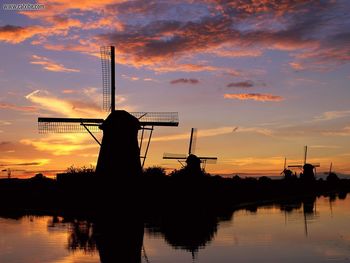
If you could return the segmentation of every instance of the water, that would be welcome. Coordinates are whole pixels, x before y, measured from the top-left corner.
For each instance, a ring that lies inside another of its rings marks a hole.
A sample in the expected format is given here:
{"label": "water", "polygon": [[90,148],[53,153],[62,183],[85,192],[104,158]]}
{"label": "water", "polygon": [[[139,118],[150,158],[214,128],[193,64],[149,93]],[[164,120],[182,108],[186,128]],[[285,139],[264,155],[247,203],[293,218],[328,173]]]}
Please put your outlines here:
{"label": "water", "polygon": [[[144,234],[132,228],[110,224],[93,223],[72,218],[45,216],[26,216],[15,218],[0,217],[0,262],[12,263],[30,263],[39,262],[62,263],[94,263],[100,262],[101,251],[113,256],[114,260],[106,262],[128,262],[118,260],[118,253],[124,253],[129,247],[118,250],[118,247],[123,246],[123,242],[130,244],[130,236],[143,237],[143,245],[135,245],[136,249],[141,251],[140,257],[142,262],[301,262],[350,262],[350,198],[341,199],[337,198],[321,197],[314,200],[310,199],[302,201],[243,209],[229,212],[216,216],[199,216],[194,218],[184,214],[177,216],[170,215],[160,218],[147,219]],[[120,228],[116,232],[113,228]]]}

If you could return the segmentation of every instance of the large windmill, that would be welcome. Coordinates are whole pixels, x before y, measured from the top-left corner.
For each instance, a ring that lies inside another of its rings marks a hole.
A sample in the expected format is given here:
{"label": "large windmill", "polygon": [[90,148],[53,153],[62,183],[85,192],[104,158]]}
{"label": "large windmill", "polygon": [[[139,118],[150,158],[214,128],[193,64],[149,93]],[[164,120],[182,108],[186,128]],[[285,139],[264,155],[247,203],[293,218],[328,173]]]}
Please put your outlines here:
{"label": "large windmill", "polygon": [[[170,159],[177,160],[184,168],[184,163],[187,159],[190,156],[195,154],[195,149],[197,137],[197,129],[193,128],[191,130],[190,139],[189,143],[188,154],[182,154],[164,153],[163,155],[163,159]],[[217,159],[217,157],[202,156],[197,156],[197,157],[201,162],[201,163],[204,169],[207,163],[216,163]]]}
{"label": "large windmill", "polygon": [[[106,119],[90,118],[38,118],[38,127],[40,133],[65,133],[88,132],[101,147],[96,168],[96,173],[100,174],[119,173],[140,173],[141,169],[144,165],[147,155],[154,127],[157,126],[178,126],[178,113],[174,112],[133,112],[129,113],[122,110],[116,110],[115,75],[115,49],[113,45],[106,47],[101,47],[102,76],[103,86],[103,109],[110,112]],[[97,132],[103,129],[103,137],[101,142],[94,136],[93,132]],[[146,147],[143,154],[140,154],[143,142],[145,141]],[[146,135],[145,131],[149,131],[148,139],[145,140]],[[138,136],[139,129],[141,133],[140,139]]]}

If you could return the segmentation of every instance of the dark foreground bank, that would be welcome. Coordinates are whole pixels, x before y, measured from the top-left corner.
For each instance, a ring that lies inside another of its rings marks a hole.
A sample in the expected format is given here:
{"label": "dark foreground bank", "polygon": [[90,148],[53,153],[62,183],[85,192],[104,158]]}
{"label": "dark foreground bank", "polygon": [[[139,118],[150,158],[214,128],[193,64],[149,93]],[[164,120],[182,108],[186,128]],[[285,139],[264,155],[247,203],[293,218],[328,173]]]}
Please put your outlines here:
{"label": "dark foreground bank", "polygon": [[257,204],[267,203],[276,200],[290,199],[311,196],[317,196],[336,193],[341,196],[350,191],[350,179],[340,179],[332,181],[318,180],[309,181],[298,179],[288,180],[284,179],[274,180],[264,177],[257,179],[252,178],[242,179],[238,177],[230,178],[224,178],[216,176],[190,177],[150,176],[145,175],[139,178],[119,180],[113,178],[105,179],[92,174],[86,175],[65,176],[57,180],[49,179],[44,177],[28,179],[0,179],[0,208],[9,208],[30,209],[46,211],[64,211],[77,214],[88,215],[99,213],[118,207],[140,212],[144,210],[155,212],[170,208],[184,209],[197,207],[202,207],[206,209],[216,209],[236,207],[246,203]]}

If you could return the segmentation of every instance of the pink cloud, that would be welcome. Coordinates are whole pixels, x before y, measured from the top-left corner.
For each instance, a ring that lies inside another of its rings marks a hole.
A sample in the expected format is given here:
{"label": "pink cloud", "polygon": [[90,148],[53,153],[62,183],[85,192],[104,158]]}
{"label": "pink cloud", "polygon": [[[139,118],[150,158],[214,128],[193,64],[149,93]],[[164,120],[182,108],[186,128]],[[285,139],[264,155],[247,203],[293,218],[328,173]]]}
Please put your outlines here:
{"label": "pink cloud", "polygon": [[53,60],[46,58],[48,57],[43,57],[35,55],[33,55],[32,58],[33,60],[29,63],[36,65],[41,65],[44,70],[56,72],[80,72],[80,69],[68,68],[61,64],[53,61]]}
{"label": "pink cloud", "polygon": [[35,112],[39,109],[37,107],[31,106],[19,106],[14,104],[8,103],[0,103],[0,109],[6,109],[18,111],[27,112]]}
{"label": "pink cloud", "polygon": [[262,101],[263,102],[269,101],[278,102],[284,100],[284,98],[283,97],[270,94],[252,93],[245,93],[241,94],[224,94],[224,98],[229,99],[248,100]]}

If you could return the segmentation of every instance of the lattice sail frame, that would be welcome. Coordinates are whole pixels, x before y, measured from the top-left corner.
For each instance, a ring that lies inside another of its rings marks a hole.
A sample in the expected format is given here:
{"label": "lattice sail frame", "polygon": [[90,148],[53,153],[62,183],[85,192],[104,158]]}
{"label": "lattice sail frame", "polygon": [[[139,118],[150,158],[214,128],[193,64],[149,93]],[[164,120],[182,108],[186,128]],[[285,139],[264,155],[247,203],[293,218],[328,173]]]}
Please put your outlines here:
{"label": "lattice sail frame", "polygon": [[101,59],[102,69],[102,75],[103,95],[103,110],[106,111],[110,111],[111,109],[111,73],[112,75],[111,68],[111,47],[109,46],[104,46],[100,48]]}
{"label": "lattice sail frame", "polygon": [[[103,119],[77,118],[46,118],[42,117],[38,119],[38,127],[39,133],[79,133],[86,132],[84,125],[88,127],[91,132],[100,132],[99,125],[103,124]],[[130,114],[134,116],[139,119],[141,127],[152,126],[178,126],[179,121],[177,112],[131,112]]]}

